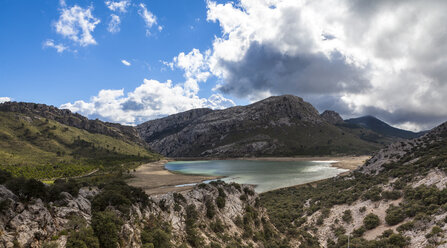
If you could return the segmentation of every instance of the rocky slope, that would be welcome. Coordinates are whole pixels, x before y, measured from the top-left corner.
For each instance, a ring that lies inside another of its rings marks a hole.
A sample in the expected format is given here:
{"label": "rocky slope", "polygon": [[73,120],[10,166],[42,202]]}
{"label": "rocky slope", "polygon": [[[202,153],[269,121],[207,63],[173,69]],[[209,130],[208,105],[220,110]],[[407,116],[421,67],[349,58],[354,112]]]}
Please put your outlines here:
{"label": "rocky slope", "polygon": [[351,174],[308,185],[293,187],[263,194],[262,201],[275,225],[284,233],[289,233],[289,239],[297,238],[303,243],[312,244],[304,247],[346,247],[350,235],[350,247],[446,247],[447,215],[447,123],[444,123],[420,138],[394,143],[379,151],[359,169]]}
{"label": "rocky slope", "polygon": [[[4,186],[0,184],[0,202],[2,206],[0,213],[0,247],[155,247],[222,247],[227,246],[236,247],[276,247],[280,240],[280,236],[270,222],[265,210],[258,205],[258,197],[254,192],[252,187],[234,184],[215,183],[207,185],[199,185],[189,192],[160,195],[152,197],[144,201],[133,201],[127,205],[121,199],[127,197],[123,193],[120,200],[116,198],[120,191],[114,188],[114,196],[110,195],[110,189],[93,187],[82,187],[76,197],[62,191],[58,201],[45,202],[38,198],[32,198],[25,202]],[[105,209],[101,209],[101,199],[107,198]],[[107,213],[113,213],[107,218],[103,218]],[[101,224],[95,226],[99,219]]]}
{"label": "rocky slope", "polygon": [[59,109],[53,106],[49,106],[44,104],[29,103],[23,102],[6,102],[1,104],[0,105],[0,111],[5,112],[9,112],[20,113],[26,116],[32,117],[33,116],[37,116],[56,121],[62,124],[73,127],[85,130],[92,133],[102,134],[123,140],[134,143],[137,143],[141,145],[146,145],[140,138],[135,128],[130,126],[124,126],[119,124],[104,122],[97,120],[91,120],[77,113],[73,113],[69,110],[65,109]]}
{"label": "rocky slope", "polygon": [[173,157],[229,157],[262,156],[315,155],[346,154],[364,154],[379,148],[381,144],[362,139],[359,135],[352,133],[347,128],[343,129],[332,124],[343,122],[339,115],[334,112],[326,112],[320,116],[317,110],[310,104],[295,96],[286,95],[282,96],[271,97],[247,106],[239,106],[221,110],[197,109],[147,122],[137,126],[140,136],[145,139],[154,150],[166,156]]}

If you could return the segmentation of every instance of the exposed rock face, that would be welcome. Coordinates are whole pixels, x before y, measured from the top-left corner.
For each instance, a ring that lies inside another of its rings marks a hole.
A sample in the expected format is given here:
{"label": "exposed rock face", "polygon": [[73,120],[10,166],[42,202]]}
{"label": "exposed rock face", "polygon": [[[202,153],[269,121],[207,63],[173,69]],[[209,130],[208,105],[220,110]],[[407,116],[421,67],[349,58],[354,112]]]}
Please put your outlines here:
{"label": "exposed rock face", "polygon": [[[194,206],[196,212],[197,234],[203,239],[205,246],[212,242],[225,245],[232,236],[236,240],[235,234],[242,234],[248,226],[257,232],[264,231],[265,228],[270,228],[269,232],[277,233],[271,224],[265,210],[257,205],[257,195],[254,191],[254,186],[230,184],[202,184],[187,192],[182,193],[180,198],[178,193],[170,193],[153,197],[149,206],[143,208],[136,202],[131,207],[129,216],[121,216],[123,223],[120,232],[121,247],[142,247],[141,234],[145,224],[155,216],[159,216],[162,221],[169,223],[172,227],[172,241],[175,247],[187,242],[186,223],[187,210],[188,206]],[[74,228],[69,226],[69,219],[73,216],[80,216],[90,223],[92,216],[91,201],[100,191],[96,188],[81,188],[76,198],[67,193],[63,192],[63,200],[46,204],[39,199],[34,199],[27,204],[21,203],[15,195],[1,184],[0,186],[0,201],[8,201],[8,206],[5,211],[0,212],[0,247],[14,247],[14,244],[24,247],[41,247],[45,244],[53,243],[59,247],[65,247],[68,238],[66,234],[60,235],[62,230],[70,230]],[[263,247],[261,240],[253,240],[253,235],[241,241],[245,245],[251,244],[255,247]],[[256,213],[250,212],[250,223],[243,224],[238,223],[248,212],[246,211],[256,211]],[[216,199],[224,193],[224,207],[220,208],[216,206]],[[222,230],[218,232],[213,231],[212,225],[218,220],[221,224]],[[214,216],[209,216],[207,202],[215,207]],[[117,211],[118,216],[122,215]]]}
{"label": "exposed rock face", "polygon": [[[41,199],[35,199],[27,204],[21,203],[15,195],[1,184],[0,187],[0,201],[7,201],[8,206],[0,215],[0,247],[14,247],[14,241],[23,247],[40,247],[43,241],[50,239],[52,236],[56,236],[60,231],[64,229],[71,215],[76,215],[84,217],[88,221],[90,221],[91,215],[91,204],[89,200],[100,191],[95,188],[89,189],[84,187],[79,191],[79,195],[75,198],[67,193],[63,193],[65,197],[63,202],[57,203],[44,204]],[[58,241],[60,247],[64,247],[65,238]]]}
{"label": "exposed rock face", "polygon": [[325,110],[321,115],[321,117],[327,121],[327,122],[335,125],[336,124],[340,124],[344,122],[340,115],[336,112],[331,110]]}
{"label": "exposed rock face", "polygon": [[[312,105],[295,96],[289,95],[271,97],[247,106],[239,106],[221,110],[197,109],[170,116],[157,120],[149,121],[137,126],[140,136],[156,151],[166,156],[175,157],[197,157],[201,156],[216,157],[232,157],[304,154],[317,151],[319,147],[326,147],[334,141],[340,141],[340,145],[347,145],[342,142],[344,133],[339,129],[324,119]],[[355,142],[364,142],[352,137]],[[328,148],[328,154],[334,151]]]}
{"label": "exposed rock face", "polygon": [[130,126],[125,126],[114,123],[103,122],[99,120],[90,120],[83,116],[66,109],[59,109],[53,106],[49,106],[44,104],[40,104],[20,102],[7,102],[0,104],[0,111],[21,113],[29,116],[35,115],[59,122],[66,125],[86,130],[93,133],[97,133],[106,135],[132,142],[140,144],[144,144],[135,128]]}

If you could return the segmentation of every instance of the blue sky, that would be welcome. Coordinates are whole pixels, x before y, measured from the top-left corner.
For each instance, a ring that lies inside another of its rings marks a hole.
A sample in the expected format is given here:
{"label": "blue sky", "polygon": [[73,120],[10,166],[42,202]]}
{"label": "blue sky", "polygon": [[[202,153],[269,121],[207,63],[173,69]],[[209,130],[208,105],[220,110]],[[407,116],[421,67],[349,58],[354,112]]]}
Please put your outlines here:
{"label": "blue sky", "polygon": [[[0,32],[4,34],[0,40],[0,91],[2,96],[7,96],[18,101],[40,102],[57,106],[82,99],[86,100],[95,95],[102,89],[119,89],[124,88],[125,92],[131,91],[142,83],[144,78],[152,78],[160,81],[171,80],[178,83],[183,80],[182,71],[169,69],[159,61],[170,61],[181,52],[196,48],[203,51],[211,47],[213,38],[221,32],[218,23],[206,21],[206,2],[201,0],[187,1],[163,0],[131,2],[126,13],[122,14],[119,33],[111,33],[106,30],[112,12],[103,1],[66,0],[67,6],[77,5],[83,8],[93,6],[93,15],[101,21],[92,32],[97,44],[84,47],[75,44],[57,33],[53,25],[59,19],[61,6],[57,1],[2,0],[0,4]],[[144,21],[138,13],[138,3],[145,3],[148,10],[156,16],[158,25],[151,28],[151,35],[147,36]],[[78,52],[66,51],[59,53],[54,48],[42,46],[49,38],[57,43],[61,43]],[[203,97],[211,95],[211,88],[215,85],[211,82],[202,84],[198,96]],[[120,60],[130,61],[131,66],[125,66]],[[161,26],[163,31],[158,31],[157,26]]]}
{"label": "blue sky", "polygon": [[203,107],[217,109],[254,102],[273,95],[291,94],[299,96],[316,107],[318,111],[335,110],[345,118],[373,115],[401,128],[416,130],[429,129],[447,120],[445,97],[447,93],[447,41],[447,29],[439,29],[439,23],[447,23],[447,0],[410,1],[330,0],[182,0],[35,0],[1,0],[0,8],[0,102],[11,100],[44,103],[72,110],[91,118],[134,125],[144,121],[195,108]]}

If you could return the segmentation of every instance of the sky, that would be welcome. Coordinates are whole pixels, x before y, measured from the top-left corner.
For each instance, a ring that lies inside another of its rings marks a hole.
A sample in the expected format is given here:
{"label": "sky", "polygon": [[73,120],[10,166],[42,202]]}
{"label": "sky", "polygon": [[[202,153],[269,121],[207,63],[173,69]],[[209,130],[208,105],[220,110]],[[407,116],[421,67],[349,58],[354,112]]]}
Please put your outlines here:
{"label": "sky", "polygon": [[207,108],[220,109],[237,105],[245,105],[273,95],[291,94],[299,96],[312,104],[321,112],[328,109],[338,111],[344,118],[373,115],[398,127],[417,131],[431,128],[447,120],[447,108],[445,102],[447,92],[447,1],[439,0],[376,1],[362,0],[239,0],[232,1],[196,0],[94,0],[0,0],[0,102],[11,101],[38,102],[72,110],[91,118],[131,125],[195,108]]}

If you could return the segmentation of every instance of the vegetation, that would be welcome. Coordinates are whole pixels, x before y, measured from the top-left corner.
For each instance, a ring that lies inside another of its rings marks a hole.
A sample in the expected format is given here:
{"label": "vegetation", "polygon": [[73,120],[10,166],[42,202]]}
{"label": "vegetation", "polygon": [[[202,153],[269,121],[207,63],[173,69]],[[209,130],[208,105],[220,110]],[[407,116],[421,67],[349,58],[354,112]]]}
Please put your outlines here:
{"label": "vegetation", "polygon": [[374,214],[370,213],[364,218],[363,223],[364,227],[368,230],[374,229],[375,228],[380,225],[380,220],[378,216]]}
{"label": "vegetation", "polygon": [[105,211],[101,212],[94,212],[92,219],[92,227],[96,236],[98,237],[100,246],[102,248],[114,248],[119,247],[119,231],[122,224],[122,220],[118,217],[115,212],[109,211]]}
{"label": "vegetation", "polygon": [[162,221],[160,217],[151,216],[141,234],[141,241],[144,247],[149,247],[168,248],[172,247],[171,238],[171,228],[170,224]]}
{"label": "vegetation", "polygon": [[9,172],[16,176],[22,176],[26,178],[42,179],[78,176],[99,169],[103,171],[115,170],[119,167],[131,168],[143,162],[157,160],[159,156],[150,152],[145,148],[137,144],[109,136],[95,133],[61,124],[55,121],[33,116],[31,117],[18,113],[0,111],[0,168]]}
{"label": "vegetation", "polygon": [[[304,232],[312,232],[312,228],[319,228],[314,226],[303,226],[303,220],[320,209],[321,213],[317,220],[317,224],[323,222],[325,209],[331,209],[333,205],[350,204],[358,200],[384,201],[402,199],[398,206],[392,206],[387,210],[385,221],[387,225],[396,225],[403,222],[407,218],[412,220],[398,227],[397,230],[402,233],[417,226],[424,226],[429,223],[432,215],[444,213],[447,209],[447,189],[440,190],[435,186],[421,186],[414,188],[413,183],[418,177],[427,175],[432,169],[440,170],[447,173],[447,129],[432,136],[425,136],[419,145],[411,145],[401,144],[407,153],[403,156],[394,157],[398,161],[383,165],[383,169],[378,175],[371,175],[355,172],[343,177],[334,178],[315,183],[281,189],[261,194],[261,204],[266,208],[273,223],[278,229],[289,237],[305,237]],[[388,233],[374,241],[367,241],[361,238],[365,230],[374,228],[381,223],[376,215],[367,215],[364,220],[364,226],[353,231],[352,247],[404,247],[409,241],[401,235],[393,233]],[[346,247],[347,237],[339,231],[337,244],[331,240],[329,247]],[[346,222],[350,221],[350,215],[348,211],[342,214],[342,219]],[[383,185],[390,185],[392,189],[383,190]],[[363,214],[367,209],[363,207],[358,210]],[[430,237],[436,237],[437,228],[434,232]]]}

